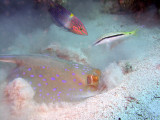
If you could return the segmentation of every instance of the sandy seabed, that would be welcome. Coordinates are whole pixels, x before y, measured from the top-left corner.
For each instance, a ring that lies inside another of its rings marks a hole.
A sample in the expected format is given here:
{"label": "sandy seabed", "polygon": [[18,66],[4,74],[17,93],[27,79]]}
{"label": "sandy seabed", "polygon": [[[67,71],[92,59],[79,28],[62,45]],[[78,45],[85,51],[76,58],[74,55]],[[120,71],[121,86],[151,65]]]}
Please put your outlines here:
{"label": "sandy seabed", "polygon": [[5,97],[1,97],[1,106],[0,111],[5,114],[0,114],[0,118],[6,120],[51,120],[55,119],[60,120],[78,120],[109,119],[107,120],[118,119],[124,120],[128,119],[132,120],[143,119],[156,120],[160,119],[160,113],[159,104],[160,106],[159,98],[159,94],[160,88],[159,83],[160,73],[160,69],[159,56],[155,57],[148,57],[141,60],[133,60],[129,62],[134,66],[133,71],[127,74],[123,74],[121,70],[121,66],[123,66],[123,61],[119,62],[119,64],[113,63],[107,68],[104,72],[106,76],[104,78],[109,86],[107,87],[112,87],[118,83],[118,81],[121,81],[121,84],[114,88],[99,95],[97,95],[79,103],[73,103],[47,104],[49,105],[43,104],[39,104],[33,101],[34,92],[30,85],[23,79],[17,78],[7,85],[5,83],[1,85],[1,95]]}

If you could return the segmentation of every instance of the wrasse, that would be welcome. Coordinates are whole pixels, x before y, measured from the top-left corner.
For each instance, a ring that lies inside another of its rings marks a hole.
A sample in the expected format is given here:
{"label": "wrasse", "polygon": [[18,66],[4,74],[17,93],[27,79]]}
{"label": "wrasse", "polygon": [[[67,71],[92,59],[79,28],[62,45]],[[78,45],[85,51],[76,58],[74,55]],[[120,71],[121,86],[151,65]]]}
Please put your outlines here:
{"label": "wrasse", "polygon": [[[101,70],[97,69],[87,66],[59,59],[48,56],[0,56],[0,61],[2,62],[6,62],[15,64],[16,66],[11,72],[11,73],[8,78],[8,79],[19,78],[17,77],[24,78],[29,83],[35,92],[34,100],[39,103],[49,103],[53,102],[65,101],[70,102],[83,100],[87,98],[95,95],[100,93],[105,89],[105,85],[103,81],[99,78],[101,78]],[[11,79],[7,81],[11,82]]]}
{"label": "wrasse", "polygon": [[87,31],[82,22],[72,13],[66,9],[62,6],[57,3],[52,1],[53,0],[48,0],[49,8],[48,10],[51,15],[58,25],[58,26],[62,26],[63,27],[69,31],[76,34],[83,35],[88,35]]}
{"label": "wrasse", "polygon": [[101,38],[96,41],[93,45],[96,46],[101,44],[105,44],[110,45],[111,43],[111,48],[115,46],[121,42],[122,42],[123,39],[136,34],[137,30],[133,30],[135,31],[127,32],[121,32],[113,34],[107,35],[102,36]]}

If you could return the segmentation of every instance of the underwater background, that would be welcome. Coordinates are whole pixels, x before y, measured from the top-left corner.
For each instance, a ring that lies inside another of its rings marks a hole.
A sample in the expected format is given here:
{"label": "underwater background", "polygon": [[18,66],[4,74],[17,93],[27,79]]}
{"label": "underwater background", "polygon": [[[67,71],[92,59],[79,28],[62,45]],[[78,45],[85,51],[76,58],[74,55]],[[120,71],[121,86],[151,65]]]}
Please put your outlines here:
{"label": "underwater background", "polygon": [[[70,11],[82,21],[88,33],[88,36],[78,35],[73,33],[63,28],[56,25],[52,19],[50,14],[47,9],[45,0],[0,0],[0,54],[21,55],[43,54],[52,56],[100,69],[103,74],[103,79],[107,87],[106,91],[101,94],[96,95],[78,103],[47,104],[43,103],[43,104],[34,103],[32,99],[33,96],[31,88],[25,90],[19,91],[20,96],[31,94],[25,100],[23,105],[18,104],[19,100],[14,96],[7,102],[4,95],[4,90],[7,85],[7,76],[12,65],[4,63],[0,63],[0,119],[5,120],[68,120],[139,120],[160,120],[160,114],[160,51],[160,4],[158,0],[150,1],[152,0],[79,0],[55,0],[60,4]],[[135,35],[131,36],[111,49],[106,45],[93,46],[93,43],[99,39],[103,35],[108,33],[125,32],[129,32],[138,29]],[[25,81],[25,79],[17,78],[19,80]],[[14,88],[9,91],[17,91]]]}

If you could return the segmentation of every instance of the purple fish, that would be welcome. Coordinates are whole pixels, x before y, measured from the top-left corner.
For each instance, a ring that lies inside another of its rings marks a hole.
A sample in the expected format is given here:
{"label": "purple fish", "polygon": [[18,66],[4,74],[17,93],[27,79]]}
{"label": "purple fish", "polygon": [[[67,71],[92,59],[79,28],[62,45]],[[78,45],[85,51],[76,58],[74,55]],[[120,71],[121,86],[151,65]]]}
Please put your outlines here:
{"label": "purple fish", "polygon": [[63,27],[69,31],[76,34],[83,35],[88,35],[87,31],[82,22],[75,16],[74,15],[74,14],[69,11],[62,6],[58,4],[57,3],[52,1],[53,0],[48,0],[49,12],[52,16],[53,18],[56,22],[58,26],[62,26]]}

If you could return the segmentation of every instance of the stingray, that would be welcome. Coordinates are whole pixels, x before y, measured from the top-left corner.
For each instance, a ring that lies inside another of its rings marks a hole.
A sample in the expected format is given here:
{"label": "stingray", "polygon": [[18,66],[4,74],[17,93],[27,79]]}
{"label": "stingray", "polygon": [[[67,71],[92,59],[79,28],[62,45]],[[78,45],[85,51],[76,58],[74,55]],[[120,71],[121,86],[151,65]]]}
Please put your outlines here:
{"label": "stingray", "polygon": [[3,62],[7,62],[11,64],[15,64],[17,66],[12,69],[8,76],[8,82],[12,82],[13,78],[19,78],[17,77],[23,78],[29,83],[35,92],[34,99],[36,102],[41,103],[46,103],[63,101],[70,102],[83,100],[89,97],[96,95],[100,93],[104,90],[105,86],[104,82],[101,78],[101,71],[98,69],[92,68],[92,67],[60,59],[49,56],[35,55],[1,55],[0,57],[0,61]]}

